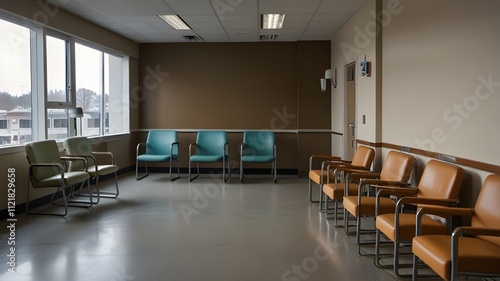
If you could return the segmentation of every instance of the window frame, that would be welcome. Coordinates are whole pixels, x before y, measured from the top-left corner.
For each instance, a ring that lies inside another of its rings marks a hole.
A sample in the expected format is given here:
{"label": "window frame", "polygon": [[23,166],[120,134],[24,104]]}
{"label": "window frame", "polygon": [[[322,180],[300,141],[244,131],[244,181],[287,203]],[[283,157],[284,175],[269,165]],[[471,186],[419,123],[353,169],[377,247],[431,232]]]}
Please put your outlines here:
{"label": "window frame", "polygon": [[[129,100],[130,87],[129,83],[130,79],[129,57],[121,52],[113,50],[109,48],[100,46],[99,44],[83,40],[74,35],[61,32],[53,28],[41,25],[35,21],[29,20],[17,15],[0,10],[0,19],[29,29],[29,34],[27,35],[30,39],[30,62],[31,84],[31,140],[44,140],[48,138],[48,130],[52,121],[48,114],[48,109],[65,109],[74,108],[76,104],[75,69],[75,42],[82,44],[108,54],[116,56],[122,59],[122,72],[123,94],[121,102],[124,108],[128,108],[126,115],[130,117]],[[65,40],[67,54],[66,73],[67,79],[66,83],[67,87],[67,102],[55,101],[48,101],[47,83],[46,46],[46,36],[51,36]],[[130,119],[126,118],[119,128],[120,132],[109,134],[105,134],[105,128],[100,129],[99,135],[90,136],[88,137],[103,141],[120,139],[130,134]],[[23,151],[24,144],[7,144],[5,145],[0,145],[0,155]],[[68,121],[68,136],[72,136],[72,130],[74,123],[71,117]],[[105,111],[101,109],[101,115],[105,117]],[[105,118],[100,118],[102,124]]]}

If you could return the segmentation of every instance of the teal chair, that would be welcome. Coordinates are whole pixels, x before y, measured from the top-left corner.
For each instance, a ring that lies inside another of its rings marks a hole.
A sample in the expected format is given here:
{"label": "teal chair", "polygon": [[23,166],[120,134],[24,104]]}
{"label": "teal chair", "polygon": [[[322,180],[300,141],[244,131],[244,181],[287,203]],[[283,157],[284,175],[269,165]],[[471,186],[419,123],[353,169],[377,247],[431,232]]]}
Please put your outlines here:
{"label": "teal chair", "polygon": [[274,177],[274,182],[277,183],[276,153],[276,149],[274,133],[271,131],[245,131],[243,137],[243,142],[240,148],[240,182],[243,182],[244,176],[244,170],[243,163],[272,163],[271,173]]}
{"label": "teal chair", "polygon": [[[87,182],[87,188],[92,189],[89,182],[90,176],[87,170],[87,159],[80,157],[61,157],[58,146],[55,140],[45,140],[43,141],[38,141],[25,144],[26,157],[29,163],[29,167],[30,187],[28,188],[26,204],[26,213],[31,214],[38,214],[64,216],[68,213],[68,206],[79,207],[89,207],[93,205],[92,196],[89,195],[89,200],[73,201],[68,201],[66,193],[66,188]],[[51,203],[55,205],[61,205],[55,203],[56,196],[60,192],[62,195],[64,212],[51,213],[33,212],[29,209],[31,189],[54,188],[58,189],[53,194],[51,198]],[[69,161],[81,161],[83,170],[77,171],[66,171],[62,163]],[[88,194],[92,194],[91,189]]]}
{"label": "teal chair", "polygon": [[[116,198],[119,194],[119,190],[117,176],[118,166],[114,164],[114,155],[110,152],[96,152],[92,151],[92,145],[90,141],[87,137],[70,137],[72,138],[67,138],[62,142],[67,156],[76,157],[84,157],[87,161],[88,167],[87,172],[90,174],[91,178],[95,180],[95,188],[96,192],[91,196],[97,197],[97,204],[101,197],[108,198]],[[99,190],[99,177],[114,174],[115,188],[115,192],[104,192]],[[76,171],[82,169],[82,161],[69,161],[69,171]],[[106,163],[96,160],[96,156],[101,160],[105,160],[106,157]]]}
{"label": "teal chair", "polygon": [[[169,162],[169,175],[171,182],[179,178],[179,167],[178,163],[179,155],[178,156],[179,151],[178,132],[174,130],[150,130],[146,142],[139,143],[136,148],[136,180],[139,180],[149,175],[147,163],[156,162]],[[140,177],[139,176],[139,162],[145,162],[146,174]],[[172,173],[172,166],[173,162],[177,162],[177,177],[173,178]],[[145,153],[141,154],[141,147],[145,147],[146,148]]]}
{"label": "teal chair", "polygon": [[[222,162],[223,180],[226,181],[230,178],[229,157],[227,132],[223,131],[198,131],[197,136],[196,143],[191,143],[189,146],[189,177],[190,181],[194,180],[200,175],[199,170],[199,163],[209,163]],[[197,171],[197,175],[191,179],[191,163],[196,163]],[[226,179],[225,172],[226,166],[227,166],[228,175]]]}

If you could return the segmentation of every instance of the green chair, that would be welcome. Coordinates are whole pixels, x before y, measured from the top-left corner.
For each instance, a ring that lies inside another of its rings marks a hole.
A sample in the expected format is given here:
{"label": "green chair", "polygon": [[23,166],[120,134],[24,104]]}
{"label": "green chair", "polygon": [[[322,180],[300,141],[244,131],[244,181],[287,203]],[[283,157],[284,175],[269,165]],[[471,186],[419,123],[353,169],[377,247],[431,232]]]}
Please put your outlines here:
{"label": "green chair", "polygon": [[272,163],[271,173],[274,177],[274,182],[277,183],[276,152],[275,137],[273,131],[245,131],[243,137],[243,142],[240,147],[240,182],[243,182],[244,176],[244,170],[243,163]]}
{"label": "green chair", "polygon": [[[147,164],[157,162],[169,162],[169,175],[171,182],[179,178],[179,167],[178,163],[179,157],[179,151],[178,132],[174,130],[150,130],[146,142],[139,143],[136,148],[136,180],[139,180],[149,175]],[[145,162],[146,174],[140,177],[139,176],[139,162]],[[177,177],[173,178],[172,173],[172,168],[173,162],[177,162]],[[140,154],[141,147],[146,146],[146,153]]]}
{"label": "green chair", "polygon": [[[31,214],[38,214],[64,216],[68,213],[68,206],[81,207],[90,207],[93,203],[92,196],[89,195],[89,201],[68,201],[65,188],[70,187],[87,182],[87,188],[92,189],[89,182],[90,176],[87,170],[87,159],[80,157],[60,157],[59,149],[55,140],[45,140],[43,141],[38,141],[25,144],[26,157],[29,163],[29,168],[30,186],[28,189],[26,204],[26,213]],[[53,213],[31,212],[29,208],[31,189],[38,189],[40,188],[57,188],[51,198],[51,203],[55,205],[61,205],[55,203],[55,197],[61,191],[63,201],[64,213]],[[66,171],[61,163],[69,160],[76,161],[81,161],[83,170],[79,171]],[[88,194],[92,194],[91,189]],[[72,205],[67,204],[72,202]]]}
{"label": "green chair", "polygon": [[[223,181],[227,181],[230,177],[229,157],[227,133],[224,131],[198,131],[197,136],[196,143],[191,143],[189,146],[189,177],[190,181],[195,179],[200,175],[199,170],[199,163],[209,163],[222,162]],[[192,162],[196,163],[197,171],[197,175],[191,179],[191,166]],[[226,166],[227,166],[228,175],[226,179],[225,172]]]}
{"label": "green chair", "polygon": [[[95,188],[96,192],[91,195],[97,198],[97,204],[101,197],[110,198],[116,198],[119,194],[119,189],[117,179],[118,166],[114,164],[114,158],[112,152],[93,152],[91,143],[87,137],[70,137],[72,138],[67,138],[62,142],[67,156],[74,157],[83,157],[87,160],[88,168],[87,170],[91,177],[91,179],[95,179]],[[104,192],[99,190],[99,177],[104,175],[114,174],[115,186],[115,192]],[[82,169],[82,161],[69,161],[69,171],[76,171]],[[105,164],[96,160],[96,155],[100,161],[100,159],[105,157],[110,160]]]}

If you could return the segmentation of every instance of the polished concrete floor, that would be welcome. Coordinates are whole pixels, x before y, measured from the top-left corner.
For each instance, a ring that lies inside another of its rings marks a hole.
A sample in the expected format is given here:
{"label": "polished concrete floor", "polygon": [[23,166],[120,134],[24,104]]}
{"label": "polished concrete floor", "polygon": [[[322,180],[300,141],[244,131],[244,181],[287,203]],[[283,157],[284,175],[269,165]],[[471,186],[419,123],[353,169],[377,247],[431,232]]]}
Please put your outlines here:
{"label": "polished concrete floor", "polygon": [[[337,228],[319,212],[317,204],[309,204],[307,197],[307,178],[281,177],[275,185],[270,177],[247,177],[242,185],[234,174],[230,183],[222,183],[221,178],[204,175],[190,184],[185,174],[180,180],[172,182],[164,174],[153,174],[139,181],[135,180],[134,175],[130,174],[119,177],[121,195],[116,199],[101,199],[100,203],[89,209],[71,208],[65,218],[19,214],[15,232],[16,244],[16,274],[8,272],[6,220],[1,222],[1,235],[0,280],[65,281],[79,280],[115,281],[132,280],[150,281],[171,280],[222,280],[226,281],[245,280],[400,280],[389,270],[377,268],[371,256],[359,256],[354,237],[347,237],[343,229]],[[109,188],[113,182],[109,180],[102,183],[102,187]],[[49,205],[40,208],[55,208]]]}

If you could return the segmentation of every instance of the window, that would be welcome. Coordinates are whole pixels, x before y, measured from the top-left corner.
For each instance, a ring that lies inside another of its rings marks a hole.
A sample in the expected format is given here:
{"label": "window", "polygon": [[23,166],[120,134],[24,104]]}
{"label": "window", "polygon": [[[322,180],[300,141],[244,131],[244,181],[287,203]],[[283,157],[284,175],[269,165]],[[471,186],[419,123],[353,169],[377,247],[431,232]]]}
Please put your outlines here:
{"label": "window", "polygon": [[105,54],[104,59],[104,76],[105,94],[104,99],[105,105],[104,109],[105,117],[105,121],[104,126],[106,131],[103,134],[111,134],[123,132],[128,130],[128,121],[129,109],[127,101],[128,101],[128,97],[124,95],[124,81],[123,77],[124,65],[124,60],[120,57],[109,54]]}
{"label": "window", "polygon": [[46,38],[46,54],[47,62],[46,60],[47,70],[47,101],[52,102],[69,102],[69,69],[68,65],[69,57],[69,45],[67,40],[47,35]]}
{"label": "window", "polygon": [[52,126],[55,128],[66,128],[68,127],[68,123],[67,121],[69,120],[65,119],[54,119],[53,122],[54,125]]}
{"label": "window", "polygon": [[[3,116],[2,125],[1,129],[9,129],[8,132],[2,132],[2,141],[0,145],[5,144],[19,144],[26,140],[30,140],[33,133],[31,126],[32,111],[31,106],[32,102],[31,89],[31,48],[30,35],[32,31],[28,28],[0,19],[0,110]],[[19,123],[17,119],[21,119]]]}
{"label": "window", "polygon": [[[78,134],[92,136],[129,132],[128,82],[128,58],[90,42],[75,42],[75,38],[68,34],[64,34],[47,27],[41,27],[35,23],[0,10],[0,147],[4,145],[20,144],[34,140],[53,139],[60,140],[66,137]],[[84,108],[84,116],[80,118],[69,118],[68,109],[78,107]]]}
{"label": "window", "polygon": [[99,128],[100,126],[100,119],[88,119],[87,122],[87,127],[90,128]]}
{"label": "window", "polygon": [[22,128],[31,128],[31,120],[29,119],[20,119],[19,122],[19,127]]}
{"label": "window", "polygon": [[[82,128],[82,135],[91,135],[121,133],[128,130],[128,114],[129,110],[124,97],[124,83],[123,74],[125,65],[123,58],[82,43],[75,43],[75,58],[76,86],[77,90],[76,95],[76,101],[77,107],[82,107],[85,113],[85,118],[91,117],[87,122],[87,127]],[[106,116],[102,124],[102,116]],[[124,106],[128,108],[124,110]]]}

